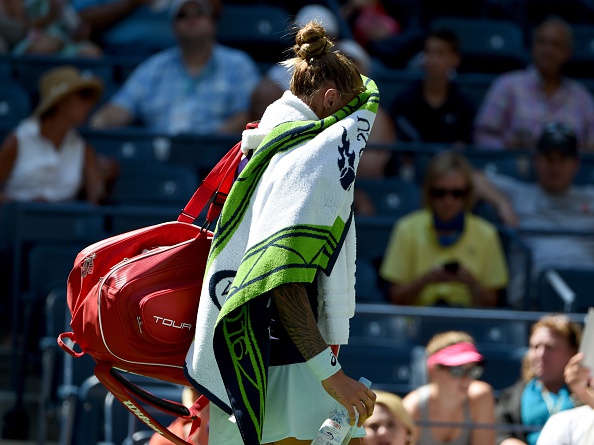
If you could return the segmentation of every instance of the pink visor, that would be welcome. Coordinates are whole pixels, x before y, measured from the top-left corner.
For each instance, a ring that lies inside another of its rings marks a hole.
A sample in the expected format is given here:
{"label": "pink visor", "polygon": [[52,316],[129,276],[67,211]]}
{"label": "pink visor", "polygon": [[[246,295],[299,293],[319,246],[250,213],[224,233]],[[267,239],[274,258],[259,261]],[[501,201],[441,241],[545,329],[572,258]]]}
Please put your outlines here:
{"label": "pink visor", "polygon": [[431,367],[437,364],[447,366],[458,366],[470,363],[479,362],[483,360],[483,356],[478,352],[474,344],[467,342],[461,342],[444,348],[429,356],[427,360],[427,366]]}

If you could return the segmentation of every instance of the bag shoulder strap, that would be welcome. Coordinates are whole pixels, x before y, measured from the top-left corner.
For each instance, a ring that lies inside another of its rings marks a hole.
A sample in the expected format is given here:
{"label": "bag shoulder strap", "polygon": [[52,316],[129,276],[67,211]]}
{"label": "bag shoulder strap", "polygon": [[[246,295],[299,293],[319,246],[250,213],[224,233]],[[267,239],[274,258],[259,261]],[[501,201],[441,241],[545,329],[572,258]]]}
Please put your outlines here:
{"label": "bag shoulder strap", "polygon": [[190,409],[180,403],[160,398],[139,387],[116,371],[110,363],[104,362],[98,362],[94,371],[97,378],[124,406],[150,428],[177,445],[193,445],[173,433],[154,418],[138,401],[152,406],[166,413],[174,416],[193,420],[190,437],[197,431],[201,423],[198,413],[209,403],[207,398],[202,395]]}
{"label": "bag shoulder strap", "polygon": [[[235,173],[243,155],[240,141],[231,148],[227,153],[215,166],[205,178],[189,201],[179,215],[177,221],[184,222],[193,223],[204,208],[210,203],[210,207],[207,214],[207,223],[214,221],[218,216],[229,192],[233,184]],[[258,128],[258,122],[251,122],[246,125],[246,129]]]}

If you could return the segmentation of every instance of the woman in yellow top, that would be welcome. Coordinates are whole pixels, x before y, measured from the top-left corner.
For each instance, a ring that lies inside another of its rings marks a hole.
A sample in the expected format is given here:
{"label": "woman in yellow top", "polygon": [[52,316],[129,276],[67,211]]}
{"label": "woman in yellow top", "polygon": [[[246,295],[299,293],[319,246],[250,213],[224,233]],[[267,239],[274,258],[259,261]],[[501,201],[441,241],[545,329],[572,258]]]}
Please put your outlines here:
{"label": "woman in yellow top", "polygon": [[445,151],[436,155],[429,164],[423,189],[424,209],[412,213],[402,218],[396,223],[381,266],[380,275],[390,283],[389,297],[392,302],[401,305],[443,305],[468,307],[479,306],[497,306],[498,292],[507,286],[508,276],[504,255],[496,228],[489,222],[471,213],[473,198],[472,169],[462,154],[452,151]]}

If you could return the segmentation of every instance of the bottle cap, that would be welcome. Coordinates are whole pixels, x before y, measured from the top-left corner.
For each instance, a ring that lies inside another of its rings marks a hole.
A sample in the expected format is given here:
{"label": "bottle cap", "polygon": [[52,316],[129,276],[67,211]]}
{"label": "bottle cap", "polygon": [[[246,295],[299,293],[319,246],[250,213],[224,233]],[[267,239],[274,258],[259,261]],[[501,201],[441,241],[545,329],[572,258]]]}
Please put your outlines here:
{"label": "bottle cap", "polygon": [[367,388],[371,388],[370,387],[372,383],[372,382],[367,379],[364,377],[360,377],[359,382],[363,383]]}

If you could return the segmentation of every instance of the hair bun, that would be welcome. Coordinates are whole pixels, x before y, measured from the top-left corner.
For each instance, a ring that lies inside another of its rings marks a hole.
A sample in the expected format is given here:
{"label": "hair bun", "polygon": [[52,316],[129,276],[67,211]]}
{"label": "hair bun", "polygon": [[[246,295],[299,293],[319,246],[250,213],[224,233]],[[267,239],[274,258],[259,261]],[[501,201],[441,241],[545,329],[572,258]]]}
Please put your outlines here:
{"label": "hair bun", "polygon": [[297,57],[301,59],[307,59],[320,56],[329,51],[333,44],[328,38],[326,34],[326,30],[319,24],[312,21],[303,26],[298,32],[296,36],[296,45],[294,46],[294,50]]}

